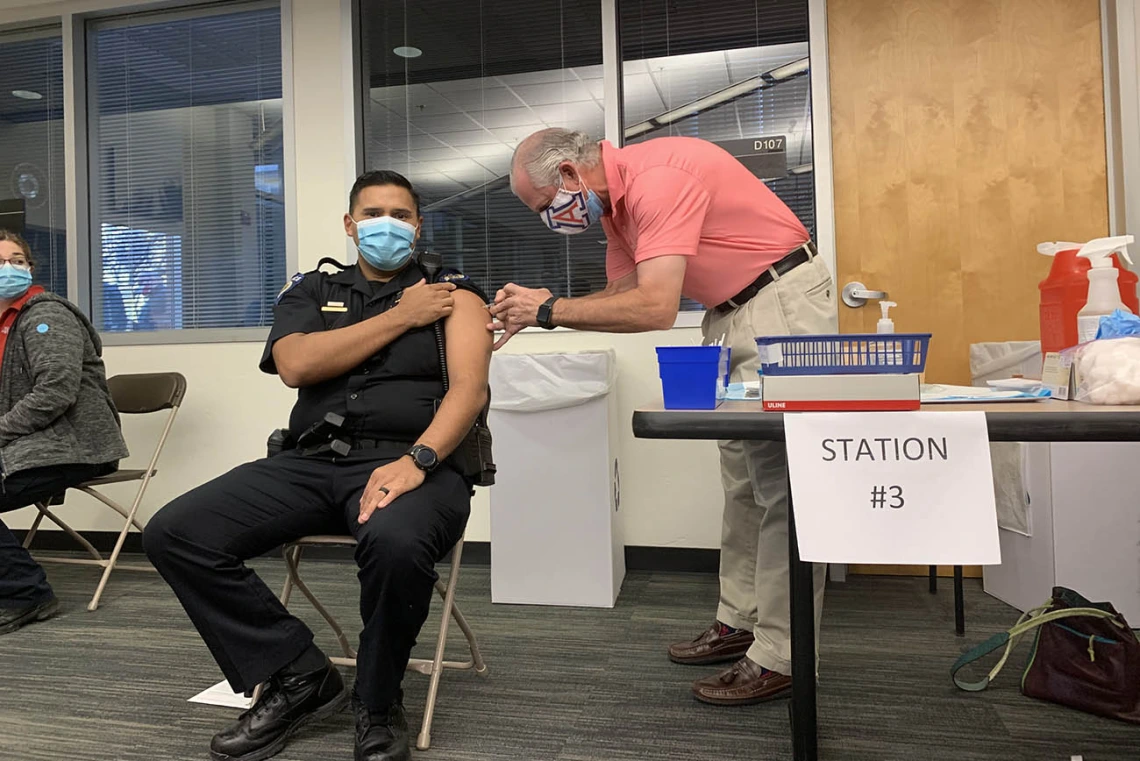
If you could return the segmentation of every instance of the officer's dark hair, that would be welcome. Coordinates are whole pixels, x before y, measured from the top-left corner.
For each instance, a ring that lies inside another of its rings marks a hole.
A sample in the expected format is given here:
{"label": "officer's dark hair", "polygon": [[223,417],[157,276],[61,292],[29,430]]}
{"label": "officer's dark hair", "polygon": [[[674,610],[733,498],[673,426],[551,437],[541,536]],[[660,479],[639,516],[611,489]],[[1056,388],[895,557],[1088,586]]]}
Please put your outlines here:
{"label": "officer's dark hair", "polygon": [[416,215],[420,216],[420,197],[413,187],[409,180],[402,175],[394,171],[381,169],[368,171],[358,177],[352,187],[349,197],[349,211],[354,210],[360,194],[366,188],[376,186],[387,186],[391,185],[400,187],[408,191],[412,198],[415,208]]}

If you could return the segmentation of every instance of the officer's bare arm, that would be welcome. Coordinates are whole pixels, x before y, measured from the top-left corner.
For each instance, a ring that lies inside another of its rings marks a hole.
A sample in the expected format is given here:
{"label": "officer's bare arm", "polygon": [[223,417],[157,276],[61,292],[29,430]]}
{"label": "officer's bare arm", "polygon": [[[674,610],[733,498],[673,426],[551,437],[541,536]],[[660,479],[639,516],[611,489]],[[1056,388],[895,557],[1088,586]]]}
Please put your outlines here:
{"label": "officer's bare arm", "polygon": [[311,333],[295,333],[278,339],[271,350],[281,380],[290,388],[306,387],[343,375],[359,365],[408,330],[410,326],[398,311],[398,307],[353,325],[333,330]]}
{"label": "officer's bare arm", "polygon": [[615,292],[603,292],[595,297],[559,299],[553,306],[552,319],[555,325],[577,329],[624,333],[667,329],[673,326],[678,310],[687,261],[687,257],[682,255],[668,255],[649,259],[638,264],[635,273],[616,282],[624,284],[622,289]]}
{"label": "officer's bare arm", "polygon": [[435,450],[441,459],[451,454],[463,439],[487,401],[489,367],[493,337],[486,329],[486,310],[482,299],[468,291],[456,291],[454,295],[454,310],[445,322],[446,353],[449,376],[449,389],[431,424],[417,442]]}

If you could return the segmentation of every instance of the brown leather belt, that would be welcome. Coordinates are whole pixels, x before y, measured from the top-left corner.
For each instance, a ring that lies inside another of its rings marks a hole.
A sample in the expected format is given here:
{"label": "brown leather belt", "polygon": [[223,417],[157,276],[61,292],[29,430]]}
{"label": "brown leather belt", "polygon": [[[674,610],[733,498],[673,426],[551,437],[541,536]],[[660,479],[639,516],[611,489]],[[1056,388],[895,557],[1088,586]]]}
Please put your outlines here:
{"label": "brown leather belt", "polygon": [[750,284],[737,294],[716,307],[715,311],[722,312],[729,311],[745,304],[764,288],[802,264],[809,262],[819,255],[813,242],[809,240],[785,256],[763,272]]}

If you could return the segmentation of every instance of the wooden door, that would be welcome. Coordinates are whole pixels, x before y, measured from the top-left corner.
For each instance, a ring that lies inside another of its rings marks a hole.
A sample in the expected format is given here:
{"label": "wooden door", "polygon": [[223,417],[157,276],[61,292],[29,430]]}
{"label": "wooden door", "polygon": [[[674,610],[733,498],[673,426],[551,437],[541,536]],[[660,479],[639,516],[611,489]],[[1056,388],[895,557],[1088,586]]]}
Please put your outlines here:
{"label": "wooden door", "polygon": [[[969,344],[982,341],[1033,340],[1038,337],[1038,283],[1047,273],[1049,260],[1034,251],[1038,242],[1061,239],[1081,241],[1109,233],[1099,0],[827,0],[838,285],[858,281],[899,303],[893,314],[897,330],[934,333],[926,375],[929,382],[969,384]],[[842,332],[874,332],[880,309],[872,302],[860,309],[838,306]]]}

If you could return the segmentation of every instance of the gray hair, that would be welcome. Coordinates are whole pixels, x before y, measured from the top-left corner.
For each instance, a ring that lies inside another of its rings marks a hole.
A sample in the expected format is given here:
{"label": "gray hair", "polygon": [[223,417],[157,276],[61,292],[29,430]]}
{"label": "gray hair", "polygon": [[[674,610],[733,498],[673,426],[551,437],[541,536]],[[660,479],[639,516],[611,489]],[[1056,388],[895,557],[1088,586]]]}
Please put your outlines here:
{"label": "gray hair", "polygon": [[[536,133],[523,140],[515,150],[512,160],[512,169],[521,164],[535,187],[547,187],[559,183],[559,167],[565,160],[588,168],[595,166],[601,161],[601,151],[597,141],[584,132],[559,128],[551,128]],[[514,190],[514,171],[511,175],[511,186]]]}

